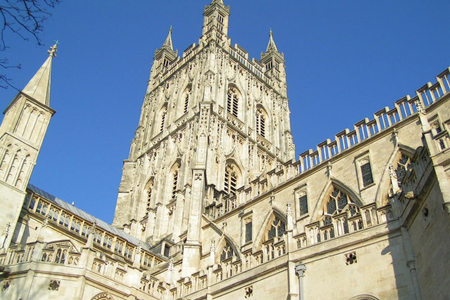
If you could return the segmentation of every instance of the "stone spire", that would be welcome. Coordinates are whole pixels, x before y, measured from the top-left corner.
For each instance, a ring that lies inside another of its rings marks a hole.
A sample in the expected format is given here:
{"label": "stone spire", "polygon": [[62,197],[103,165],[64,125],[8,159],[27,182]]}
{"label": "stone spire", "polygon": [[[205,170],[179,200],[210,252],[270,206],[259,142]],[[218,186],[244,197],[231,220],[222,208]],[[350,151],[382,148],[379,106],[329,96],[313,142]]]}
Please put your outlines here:
{"label": "stone spire", "polygon": [[270,37],[268,45],[266,51],[266,53],[273,51],[278,52],[278,50],[273,38],[273,33],[271,29],[270,32]]}
{"label": "stone spire", "polygon": [[51,79],[52,59],[56,56],[57,48],[57,42],[48,50],[49,56],[47,59],[34,76],[22,91],[25,94],[46,105],[46,106],[50,106],[50,93]]}
{"label": "stone spire", "polygon": [[164,43],[162,48],[165,48],[173,51],[172,34],[172,25],[169,30],[168,36],[167,37]]}

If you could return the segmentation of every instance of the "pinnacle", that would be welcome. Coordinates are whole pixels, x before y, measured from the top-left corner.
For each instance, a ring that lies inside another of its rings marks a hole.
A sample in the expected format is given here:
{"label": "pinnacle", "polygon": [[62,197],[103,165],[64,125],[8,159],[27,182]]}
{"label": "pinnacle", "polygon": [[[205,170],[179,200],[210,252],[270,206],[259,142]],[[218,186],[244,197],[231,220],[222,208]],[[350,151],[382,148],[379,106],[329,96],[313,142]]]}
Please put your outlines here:
{"label": "pinnacle", "polygon": [[271,29],[270,30],[270,37],[269,42],[267,47],[266,52],[270,52],[273,51],[278,52],[278,50],[273,38],[273,33]]}
{"label": "pinnacle", "polygon": [[168,48],[173,51],[172,34],[172,25],[169,30],[168,36],[167,37],[164,43],[162,48]]}

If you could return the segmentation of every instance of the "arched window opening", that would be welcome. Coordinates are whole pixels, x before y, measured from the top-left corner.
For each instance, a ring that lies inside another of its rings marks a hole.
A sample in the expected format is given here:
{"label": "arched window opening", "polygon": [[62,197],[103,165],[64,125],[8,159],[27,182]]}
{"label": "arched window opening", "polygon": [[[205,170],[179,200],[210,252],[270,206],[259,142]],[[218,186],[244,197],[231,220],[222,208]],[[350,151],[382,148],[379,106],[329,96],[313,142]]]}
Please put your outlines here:
{"label": "arched window opening", "polygon": [[234,253],[233,249],[227,242],[225,246],[226,247],[224,247],[220,256],[220,262],[224,262],[223,261],[233,257]]}
{"label": "arched window opening", "polygon": [[263,110],[262,109],[258,109],[257,111],[256,118],[256,127],[257,133],[263,137],[266,137],[266,116]]}
{"label": "arched window opening", "polygon": [[148,182],[146,190],[147,205],[146,206],[146,211],[145,215],[148,216],[148,214],[151,208],[153,189],[153,179],[152,179]]}
{"label": "arched window opening", "polygon": [[351,217],[359,213],[359,209],[350,197],[345,193],[336,188],[334,188],[333,192],[332,192],[326,205],[326,211],[328,215],[336,215],[340,213],[345,211],[349,211]]}
{"label": "arched window opening", "polygon": [[167,108],[165,107],[164,107],[161,112],[161,117],[160,128],[160,132],[162,132],[164,128],[166,119],[167,112]]}
{"label": "arched window opening", "polygon": [[[359,207],[347,194],[338,188],[334,187],[324,207],[324,215],[322,218],[320,231],[319,235],[322,235],[324,240],[335,237],[335,228],[337,229],[338,235],[346,234],[350,233],[350,230],[355,231],[363,229],[363,225]],[[349,218],[351,218],[351,222],[349,225]],[[318,236],[317,241],[321,241]]]}
{"label": "arched window opening", "polygon": [[271,239],[276,237],[280,238],[284,235],[286,227],[284,222],[277,216],[275,216],[275,217],[268,232],[268,239]]}
{"label": "arched window opening", "polygon": [[234,166],[230,165],[228,165],[225,170],[225,175],[224,188],[225,192],[233,196],[237,195],[236,194],[237,188],[237,179],[238,181],[237,173]]}
{"label": "arched window opening", "polygon": [[235,117],[238,117],[239,101],[239,97],[237,92],[234,88],[230,88],[228,91],[227,96],[227,112]]}
{"label": "arched window opening", "polygon": [[178,182],[178,178],[179,174],[178,170],[175,170],[173,173],[172,190],[172,199],[176,199],[177,186]]}
{"label": "arched window opening", "polygon": [[401,152],[401,156],[396,166],[395,170],[396,176],[397,174],[397,179],[399,186],[400,188],[401,186],[401,184],[406,174],[407,170],[411,168],[411,158],[406,155],[402,153]]}
{"label": "arched window opening", "polygon": [[184,97],[184,108],[183,112],[184,114],[188,112],[190,98],[191,96],[191,87],[188,87],[186,90]]}

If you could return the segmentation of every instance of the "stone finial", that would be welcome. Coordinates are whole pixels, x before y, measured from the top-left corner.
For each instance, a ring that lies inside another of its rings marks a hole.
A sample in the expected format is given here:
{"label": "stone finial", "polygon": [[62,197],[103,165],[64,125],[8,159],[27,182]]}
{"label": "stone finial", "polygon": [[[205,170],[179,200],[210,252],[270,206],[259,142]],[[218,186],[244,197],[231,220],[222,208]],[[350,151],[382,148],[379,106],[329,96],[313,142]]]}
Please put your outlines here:
{"label": "stone finial", "polygon": [[57,46],[59,43],[59,41],[55,41],[55,44],[49,48],[51,49],[46,52],[48,52],[50,57],[56,57],[57,47]]}

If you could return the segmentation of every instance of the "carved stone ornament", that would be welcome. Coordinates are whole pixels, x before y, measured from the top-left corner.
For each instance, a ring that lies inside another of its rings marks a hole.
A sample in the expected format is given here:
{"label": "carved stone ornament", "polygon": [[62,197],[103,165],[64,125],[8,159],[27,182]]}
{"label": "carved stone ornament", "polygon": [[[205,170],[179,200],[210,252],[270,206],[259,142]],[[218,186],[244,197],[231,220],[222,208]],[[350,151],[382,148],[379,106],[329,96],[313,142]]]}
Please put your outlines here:
{"label": "carved stone ornament", "polygon": [[106,292],[104,292],[99,294],[98,294],[91,299],[92,300],[113,300],[114,298]]}

